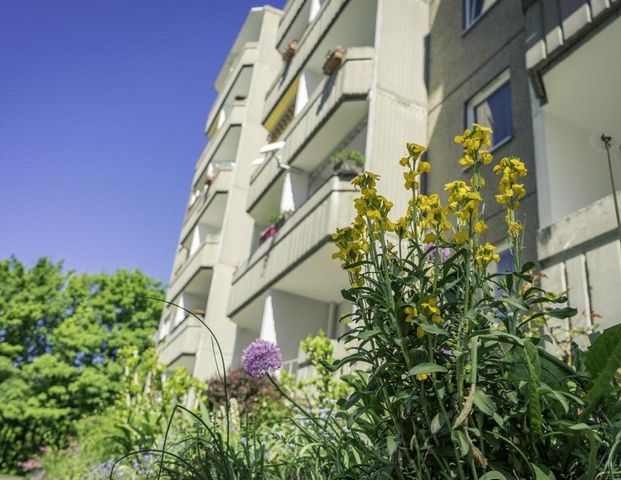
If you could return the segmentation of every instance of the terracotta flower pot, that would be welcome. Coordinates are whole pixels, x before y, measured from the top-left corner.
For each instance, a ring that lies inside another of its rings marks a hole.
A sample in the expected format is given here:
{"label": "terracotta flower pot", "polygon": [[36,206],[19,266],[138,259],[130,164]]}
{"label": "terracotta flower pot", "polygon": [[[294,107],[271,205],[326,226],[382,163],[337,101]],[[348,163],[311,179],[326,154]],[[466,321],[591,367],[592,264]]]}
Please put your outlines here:
{"label": "terracotta flower pot", "polygon": [[287,48],[282,54],[282,58],[286,63],[290,63],[296,52],[298,47],[298,42],[297,40],[293,40],[288,44]]}
{"label": "terracotta flower pot", "polygon": [[346,51],[344,47],[338,45],[331,53],[327,58],[323,66],[323,73],[326,75],[331,75],[340,65],[344,57]]}

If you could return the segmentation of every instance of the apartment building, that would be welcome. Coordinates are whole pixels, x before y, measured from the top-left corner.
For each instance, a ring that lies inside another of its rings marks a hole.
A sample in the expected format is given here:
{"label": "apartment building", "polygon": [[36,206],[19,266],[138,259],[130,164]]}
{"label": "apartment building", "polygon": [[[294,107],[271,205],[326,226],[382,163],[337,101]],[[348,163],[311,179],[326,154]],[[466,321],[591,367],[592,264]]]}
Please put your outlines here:
{"label": "apartment building", "polygon": [[[348,281],[331,257],[330,233],[353,218],[351,172],[334,166],[331,160],[337,152],[357,151],[364,155],[364,167],[381,175],[380,189],[395,202],[395,211],[404,209],[401,171],[395,166],[408,140],[428,145],[433,170],[424,188],[439,192],[446,181],[469,176],[458,165],[459,148],[450,139],[473,121],[494,126],[493,152],[496,156],[517,155],[524,159],[530,172],[522,213],[528,232],[524,240],[528,258],[540,262],[545,288],[567,292],[582,324],[604,326],[618,322],[621,302],[615,294],[621,284],[621,259],[601,132],[612,136],[613,171],[621,183],[621,58],[614,47],[621,46],[621,1],[417,0],[290,0],[282,12],[268,7],[252,9],[215,84],[219,94],[206,124],[209,142],[197,164],[189,205],[167,297],[202,315],[221,340],[227,364],[238,364],[242,349],[257,336],[278,342],[290,367],[296,367],[299,341],[320,328],[337,339],[340,318],[349,309],[339,296]],[[161,319],[162,360],[173,366],[184,366],[203,379],[215,372],[211,338],[193,319],[169,308]],[[489,240],[498,243],[502,252],[499,268],[511,263],[510,251],[502,244],[505,228],[498,206],[486,205]]]}

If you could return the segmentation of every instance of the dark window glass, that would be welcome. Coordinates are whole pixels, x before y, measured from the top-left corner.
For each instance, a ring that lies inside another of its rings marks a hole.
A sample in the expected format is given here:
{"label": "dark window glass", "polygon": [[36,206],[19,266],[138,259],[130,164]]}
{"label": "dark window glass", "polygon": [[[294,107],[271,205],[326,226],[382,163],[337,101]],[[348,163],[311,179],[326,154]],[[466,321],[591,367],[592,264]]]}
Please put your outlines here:
{"label": "dark window glass", "polygon": [[466,28],[470,27],[480,16],[494,4],[498,0],[464,0],[464,23],[463,27]]}
{"label": "dark window glass", "polygon": [[495,146],[511,137],[512,133],[512,123],[511,100],[510,82],[507,81],[481,102],[474,106],[474,122],[482,125],[491,127],[493,131],[492,146]]}

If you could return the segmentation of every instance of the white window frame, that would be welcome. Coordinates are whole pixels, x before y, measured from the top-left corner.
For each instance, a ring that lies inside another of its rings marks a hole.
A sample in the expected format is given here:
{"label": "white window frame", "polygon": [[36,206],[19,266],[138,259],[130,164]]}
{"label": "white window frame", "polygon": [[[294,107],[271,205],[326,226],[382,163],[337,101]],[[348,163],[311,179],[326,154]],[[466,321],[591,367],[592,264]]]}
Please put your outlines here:
{"label": "white window frame", "polygon": [[462,26],[464,34],[466,32],[482,18],[499,0],[494,0],[485,8],[481,11],[479,15],[473,18],[469,17],[468,13],[474,0],[462,0],[462,8],[463,22]]}
{"label": "white window frame", "polygon": [[[510,80],[511,80],[509,68],[507,69],[502,72],[475,95],[466,103],[466,128],[470,128],[476,121],[475,111],[476,107],[502,87],[508,82],[511,89]],[[513,120],[511,123],[511,133],[506,137],[493,144],[489,151],[492,152],[512,139],[513,135]],[[512,105],[510,105],[511,111],[511,115],[513,114],[512,109]]]}

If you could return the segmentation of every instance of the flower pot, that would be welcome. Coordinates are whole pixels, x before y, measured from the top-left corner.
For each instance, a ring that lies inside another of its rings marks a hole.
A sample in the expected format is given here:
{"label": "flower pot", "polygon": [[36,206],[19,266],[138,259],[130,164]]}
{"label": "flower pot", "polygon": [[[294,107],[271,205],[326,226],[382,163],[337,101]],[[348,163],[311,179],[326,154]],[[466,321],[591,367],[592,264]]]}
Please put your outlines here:
{"label": "flower pot", "polygon": [[289,63],[290,63],[296,52],[298,47],[298,42],[297,40],[293,40],[288,44],[287,48],[282,54],[282,58],[284,62]]}
{"label": "flower pot", "polygon": [[340,176],[353,176],[357,175],[362,171],[363,167],[360,163],[352,159],[347,159],[334,166],[334,171]]}
{"label": "flower pot", "polygon": [[345,49],[341,46],[337,46],[331,53],[327,58],[323,66],[323,73],[326,75],[331,75],[340,65],[345,54]]}

